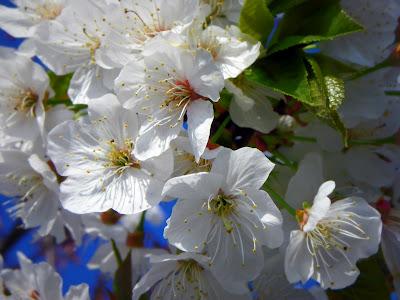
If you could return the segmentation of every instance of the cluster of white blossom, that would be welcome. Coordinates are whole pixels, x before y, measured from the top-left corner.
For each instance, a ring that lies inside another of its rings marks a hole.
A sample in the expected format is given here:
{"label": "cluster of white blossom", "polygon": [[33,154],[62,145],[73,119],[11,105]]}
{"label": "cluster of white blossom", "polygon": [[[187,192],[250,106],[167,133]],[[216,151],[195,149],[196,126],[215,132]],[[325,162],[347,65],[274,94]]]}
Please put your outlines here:
{"label": "cluster of white blossom", "polygon": [[[263,86],[249,83],[241,75],[264,54],[264,45],[238,28],[239,17],[244,0],[15,0],[15,8],[0,6],[0,27],[14,37],[26,38],[18,50],[0,48],[0,193],[16,199],[11,213],[22,220],[25,228],[37,228],[39,237],[54,236],[58,244],[70,237],[79,245],[84,233],[107,240],[97,251],[88,266],[112,275],[118,268],[115,252],[124,258],[131,252],[133,300],[150,291],[152,299],[326,299],[325,289],[341,289],[354,284],[359,274],[357,262],[376,253],[381,246],[396,289],[400,292],[400,148],[395,142],[388,142],[400,129],[400,94],[390,92],[399,88],[399,69],[387,67],[346,82],[346,100],[338,111],[347,131],[350,145],[344,145],[341,133],[306,111],[294,117],[288,110],[279,111],[269,99],[288,101],[285,96]],[[388,57],[400,60],[399,29],[400,3],[395,0],[341,0],[346,12],[363,25],[367,30],[321,44],[321,52],[360,69],[372,67]],[[84,285],[71,289],[64,299],[61,293],[61,280],[47,264],[34,265],[20,254],[21,270],[3,270],[0,274],[0,294],[7,299],[61,300],[89,300],[88,288]],[[272,152],[246,146],[235,150],[210,143],[210,132],[223,90],[233,95],[227,112],[235,126],[252,129],[256,137],[272,135],[275,131],[291,140]],[[161,222],[163,218],[159,202],[177,200],[163,234],[170,244],[169,249],[148,249],[144,247],[143,221]],[[30,58],[36,57],[58,78],[73,73],[66,96],[73,106],[56,97],[46,70]],[[296,288],[293,283],[307,283],[312,278],[320,286],[307,290]],[[75,107],[83,107],[79,114],[74,111]]]}

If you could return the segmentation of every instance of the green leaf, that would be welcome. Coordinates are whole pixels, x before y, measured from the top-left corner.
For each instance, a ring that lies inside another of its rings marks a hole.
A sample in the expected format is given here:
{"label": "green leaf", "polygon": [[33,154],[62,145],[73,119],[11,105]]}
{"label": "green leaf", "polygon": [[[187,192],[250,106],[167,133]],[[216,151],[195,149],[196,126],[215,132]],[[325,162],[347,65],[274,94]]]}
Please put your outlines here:
{"label": "green leaf", "polygon": [[269,5],[269,7],[272,13],[275,15],[275,14],[287,12],[288,10],[299,5],[303,3],[308,0],[273,0]]}
{"label": "green leaf", "polygon": [[55,94],[55,96],[51,99],[56,99],[59,101],[64,101],[68,100],[68,96],[67,92],[70,84],[71,79],[73,74],[69,74],[62,76],[58,76],[54,73],[52,72],[48,72],[48,73],[50,80],[50,85],[53,90]]}
{"label": "green leaf", "polygon": [[274,55],[262,60],[255,66],[245,71],[244,75],[246,79],[263,85],[275,91],[292,97],[306,103],[311,103],[311,98],[308,81],[308,74],[303,62],[301,55],[296,51],[288,51],[290,52],[281,53]]}
{"label": "green leaf", "polygon": [[278,41],[269,49],[268,53],[270,54],[285,50],[295,46],[304,46],[312,43],[331,40],[341,36],[357,32],[363,30],[362,26],[354,20],[342,10],[339,0],[310,0],[289,10],[285,15],[280,28]]}
{"label": "green leaf", "polygon": [[128,300],[132,298],[132,285],[131,262],[131,252],[129,252],[127,256],[118,268],[115,274],[114,279],[114,294],[116,298],[116,300]]}
{"label": "green leaf", "polygon": [[380,266],[384,266],[384,263],[378,254],[360,262],[357,264],[360,270],[360,274],[355,284],[347,288],[340,290],[328,290],[328,295],[331,300],[346,300],[350,299],[352,300],[381,299],[383,300],[390,299],[390,292],[387,281],[385,279],[385,274]]}
{"label": "green leaf", "polygon": [[308,78],[310,87],[311,99],[312,99],[311,103],[306,103],[314,114],[326,122],[332,127],[338,130],[342,134],[345,146],[348,144],[348,133],[337,111],[340,106],[343,102],[345,98],[345,90],[344,81],[337,77],[330,75],[324,75],[324,73],[317,62],[314,58],[309,57],[305,59],[308,66]]}
{"label": "green leaf", "polygon": [[87,110],[88,106],[84,104],[73,104],[69,98],[68,91],[71,79],[74,74],[70,74],[59,76],[54,73],[50,71],[48,74],[50,81],[50,85],[54,93],[53,97],[45,101],[45,107],[50,108],[59,105],[63,105],[65,106],[74,113],[74,119],[78,119],[82,116],[87,114]]}
{"label": "green leaf", "polygon": [[246,0],[242,9],[240,17],[239,26],[242,32],[246,33],[258,40],[263,42],[266,41],[274,25],[274,18],[267,6],[265,0]]}

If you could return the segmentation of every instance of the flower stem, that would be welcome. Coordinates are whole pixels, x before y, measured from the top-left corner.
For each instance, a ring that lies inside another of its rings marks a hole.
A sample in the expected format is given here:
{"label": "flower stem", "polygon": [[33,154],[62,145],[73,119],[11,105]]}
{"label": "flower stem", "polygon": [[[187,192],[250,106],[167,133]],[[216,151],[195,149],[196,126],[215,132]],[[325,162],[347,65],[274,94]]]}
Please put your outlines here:
{"label": "flower stem", "polygon": [[286,210],[293,216],[295,217],[296,215],[296,210],[286,202],[282,196],[281,196],[270,187],[269,186],[265,184],[264,187],[267,192],[279,206],[283,207]]}
{"label": "flower stem", "polygon": [[395,137],[390,137],[381,139],[373,140],[351,140],[349,141],[349,145],[367,145],[378,146],[388,144],[393,144],[396,142]]}
{"label": "flower stem", "polygon": [[230,115],[228,115],[224,120],[215,133],[211,139],[211,142],[215,144],[217,144],[217,142],[222,135],[224,131],[224,130],[230,121],[231,119]]}
{"label": "flower stem", "polygon": [[284,165],[290,168],[295,171],[297,170],[297,163],[285,157],[282,153],[277,150],[273,150],[272,153],[274,158],[277,159],[283,163],[283,165]]}
{"label": "flower stem", "polygon": [[144,225],[146,213],[146,211],[144,211],[143,213],[142,211],[141,218],[138,225],[137,226],[135,231],[142,232],[144,232]]}
{"label": "flower stem", "polygon": [[367,75],[374,72],[379,70],[385,68],[392,66],[390,59],[387,59],[379,63],[372,67],[366,68],[358,72],[348,79],[349,80],[355,80],[359,78]]}
{"label": "flower stem", "polygon": [[117,262],[119,268],[122,265],[123,261],[120,253],[117,247],[114,239],[111,239],[111,243],[114,254]]}

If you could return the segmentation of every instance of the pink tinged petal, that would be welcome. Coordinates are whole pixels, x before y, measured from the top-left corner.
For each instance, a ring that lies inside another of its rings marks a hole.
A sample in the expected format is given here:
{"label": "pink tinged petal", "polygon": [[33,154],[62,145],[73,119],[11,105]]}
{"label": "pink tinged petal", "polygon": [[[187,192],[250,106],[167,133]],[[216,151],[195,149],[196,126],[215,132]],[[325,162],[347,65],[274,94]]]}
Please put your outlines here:
{"label": "pink tinged petal", "polygon": [[306,235],[301,231],[297,230],[291,232],[290,237],[289,245],[286,249],[285,260],[285,271],[287,279],[291,283],[295,283],[301,281],[304,283],[309,279],[310,279],[314,271],[314,266],[312,256],[307,248],[306,241]]}
{"label": "pink tinged petal", "polygon": [[209,139],[211,126],[214,118],[214,112],[212,103],[208,101],[200,100],[196,100],[190,104],[187,110],[188,124],[188,133],[192,148],[194,154],[197,162],[198,162],[205,150]]}
{"label": "pink tinged petal", "polygon": [[328,197],[335,189],[335,181],[327,181],[321,185],[316,196],[315,196],[313,205],[308,212],[308,219],[303,229],[306,232],[313,230],[321,219],[325,217],[331,205],[331,201]]}
{"label": "pink tinged petal", "polygon": [[184,199],[191,200],[202,200],[207,201],[210,195],[216,195],[218,191],[222,184],[223,179],[220,175],[216,174],[202,172],[202,173],[191,174],[183,176],[173,178],[166,182],[162,194],[164,197],[168,196],[172,198]]}
{"label": "pink tinged petal", "polygon": [[259,189],[264,184],[275,165],[260,151],[253,148],[245,147],[234,151],[231,150],[221,151],[213,163],[211,172],[222,175],[225,179],[225,183],[223,188],[224,192],[237,192],[238,189],[244,190],[251,189]]}

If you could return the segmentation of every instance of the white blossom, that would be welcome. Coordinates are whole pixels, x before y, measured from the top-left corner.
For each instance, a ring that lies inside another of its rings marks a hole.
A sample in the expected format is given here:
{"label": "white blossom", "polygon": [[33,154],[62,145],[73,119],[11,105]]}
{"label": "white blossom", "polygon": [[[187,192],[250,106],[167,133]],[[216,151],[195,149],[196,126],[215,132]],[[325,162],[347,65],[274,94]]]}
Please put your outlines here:
{"label": "white blossom", "polygon": [[204,11],[214,24],[218,25],[223,26],[230,24],[238,24],[241,10],[245,0],[200,0],[204,6]]}
{"label": "white blossom", "polygon": [[205,172],[178,177],[169,180],[164,187],[163,194],[179,199],[165,229],[164,234],[170,243],[184,251],[201,252],[205,250],[210,257],[211,268],[216,275],[229,285],[232,291],[244,290],[246,281],[254,279],[260,272],[263,266],[263,254],[260,246],[265,245],[271,248],[279,247],[282,241],[281,214],[267,193],[260,189],[274,166],[260,151],[249,148],[243,148],[235,151],[229,150],[221,152],[214,161],[210,173]]}
{"label": "white blossom", "polygon": [[190,144],[188,137],[184,136],[179,136],[173,141],[174,157],[174,172],[171,177],[175,177],[188,174],[200,172],[207,172],[211,170],[213,160],[214,160],[220,151],[223,151],[224,147],[218,147],[214,149],[208,149],[207,147],[197,163]]}
{"label": "white blossom", "polygon": [[288,282],[285,275],[284,268],[284,253],[279,250],[275,250],[270,253],[265,252],[265,266],[262,273],[254,282],[254,288],[256,296],[256,299],[287,300],[328,300],[326,293],[319,287],[313,287],[308,290],[300,287],[296,287]]}
{"label": "white blossom", "polygon": [[204,30],[193,26],[188,32],[188,42],[190,47],[195,49],[198,48],[203,49],[210,53],[215,63],[220,69],[225,79],[231,78],[235,78],[256,61],[260,53],[260,49],[261,43],[242,33],[238,27],[232,25],[224,29],[218,26],[210,25]]}
{"label": "white blossom", "polygon": [[38,227],[38,235],[42,237],[49,235],[53,235],[59,243],[66,239],[65,227],[67,228],[77,243],[80,243],[82,233],[80,228],[81,224],[80,217],[72,214],[62,209],[59,197],[59,181],[63,179],[59,177],[54,172],[52,163],[44,158],[35,153],[26,153],[20,150],[4,150],[0,151],[0,186],[2,194],[19,199],[11,210],[14,215],[22,219],[23,223],[26,228],[33,228]]}
{"label": "white blossom", "polygon": [[101,212],[113,209],[121,213],[129,214],[141,212],[157,204],[161,199],[161,191],[165,180],[168,179],[173,170],[173,162],[172,153],[168,151],[159,156],[141,160],[134,155],[134,150],[137,146],[138,126],[137,117],[135,113],[122,107],[114,95],[109,94],[97,99],[93,99],[89,105],[89,115],[90,121],[80,124],[73,121],[64,122],[52,130],[49,135],[48,153],[55,165],[59,174],[68,178],[61,184],[61,200],[64,207],[72,212],[80,214],[92,212]]}
{"label": "white blossom", "polygon": [[125,66],[116,81],[116,87],[120,98],[124,103],[124,107],[138,111],[140,115],[146,116],[141,128],[138,141],[134,151],[136,156],[143,159],[160,154],[168,149],[172,140],[176,138],[181,130],[185,114],[187,114],[188,134],[197,162],[205,149],[207,144],[214,115],[212,101],[216,102],[220,98],[219,93],[223,87],[223,76],[213,62],[210,54],[203,50],[198,50],[194,54],[179,48],[171,46],[167,41],[159,40],[159,43],[152,43],[153,51],[141,61],[134,61]]}
{"label": "white blossom", "polygon": [[[382,225],[379,213],[360,197],[354,196],[332,202],[328,196],[335,190],[335,183],[331,181],[324,182],[324,177],[321,157],[311,152],[304,160],[299,170],[289,183],[287,192],[285,197],[288,202],[297,209],[296,216],[298,223],[298,229],[291,232],[288,246],[286,250],[285,265],[285,272],[288,279],[292,284],[299,281],[304,283],[311,278],[319,282],[323,288],[340,289],[354,283],[360,273],[355,263],[360,259],[368,257],[377,252],[380,241]],[[313,206],[309,205],[306,201],[313,201]]]}
{"label": "white blossom", "polygon": [[20,138],[34,140],[43,131],[44,125],[44,102],[50,95],[48,76],[42,67],[25,57],[16,55],[11,49],[0,48],[0,67],[2,71],[0,78],[0,130],[8,135]]}
{"label": "white blossom", "polygon": [[49,21],[54,20],[59,17],[63,10],[71,1],[67,0],[37,0],[33,1],[27,0],[14,0],[16,8],[11,8],[4,6],[0,6],[0,27],[16,38],[34,37],[39,26],[46,26]]}
{"label": "white blossom", "polygon": [[88,103],[91,98],[97,98],[103,95],[109,91],[107,81],[109,76],[116,76],[112,70],[116,67],[110,61],[109,56],[116,56],[119,52],[108,52],[108,48],[111,42],[109,37],[114,35],[114,28],[116,21],[119,19],[115,12],[118,7],[116,3],[111,3],[104,0],[96,0],[80,1],[74,0],[64,9],[62,14],[56,20],[49,22],[47,28],[39,28],[38,33],[37,43],[35,43],[36,53],[45,64],[54,72],[58,75],[62,75],[74,72],[69,90],[69,95],[74,103]]}
{"label": "white blossom", "polygon": [[271,102],[269,101],[269,97],[275,98],[276,94],[264,87],[255,83],[252,83],[239,77],[238,79],[233,81],[227,80],[225,82],[225,86],[228,91],[233,94],[233,97],[229,108],[229,112],[234,123],[241,127],[250,128],[267,134],[277,127],[279,119],[279,115],[274,111]]}
{"label": "white blossom", "polygon": [[139,299],[142,294],[152,289],[151,300],[156,299],[161,299],[165,300],[172,299],[177,299],[181,300],[188,299],[214,299],[218,300],[231,299],[236,300],[240,299],[247,300],[251,299],[250,293],[238,295],[232,294],[230,290],[225,290],[226,287],[218,280],[219,278],[214,276],[208,264],[208,258],[199,254],[191,253],[183,253],[179,255],[169,255],[151,256],[150,260],[152,267],[148,273],[137,283],[133,290],[133,300]]}
{"label": "white blossom", "polygon": [[68,292],[65,298],[62,295],[62,280],[58,273],[56,273],[50,265],[46,263],[42,263],[34,264],[27,258],[23,254],[19,252],[18,257],[20,265],[20,269],[15,270],[7,269],[2,270],[0,274],[6,291],[7,299],[24,299],[57,300],[89,300],[88,288],[86,284],[71,287]]}
{"label": "white blossom", "polygon": [[148,249],[144,247],[144,239],[145,237],[143,232],[137,231],[137,227],[140,221],[141,215],[139,214],[122,216],[112,211],[108,211],[100,214],[92,214],[84,215],[83,218],[85,225],[85,231],[95,237],[100,237],[107,241],[99,246],[94,255],[88,263],[88,267],[92,269],[99,269],[108,276],[113,276],[118,268],[118,264],[115,258],[113,247],[110,241],[113,240],[123,260],[130,252],[131,256],[131,268],[132,282],[135,282],[149,270],[150,266],[147,254],[164,254],[166,250],[160,249]]}

